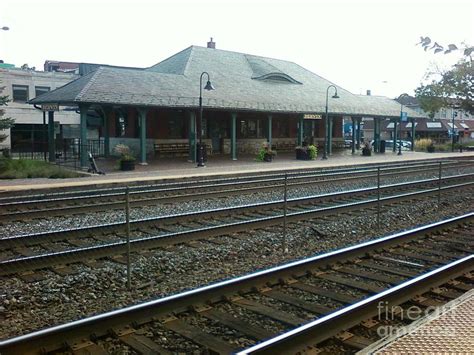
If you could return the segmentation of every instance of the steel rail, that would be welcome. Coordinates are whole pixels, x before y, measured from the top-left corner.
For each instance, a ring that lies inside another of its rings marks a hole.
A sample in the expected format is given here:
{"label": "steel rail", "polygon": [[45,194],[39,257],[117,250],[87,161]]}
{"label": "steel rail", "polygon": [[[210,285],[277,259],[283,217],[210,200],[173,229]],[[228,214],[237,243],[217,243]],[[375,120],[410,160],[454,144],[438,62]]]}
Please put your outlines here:
{"label": "steel rail", "polygon": [[[131,187],[131,194],[148,194],[195,189],[214,188],[224,186],[230,186],[267,183],[273,183],[277,180],[283,179],[282,173],[256,176],[251,179],[243,177],[244,181],[234,179],[216,179],[203,181],[148,185],[136,187]],[[52,203],[76,201],[85,200],[95,198],[110,198],[114,197],[119,198],[123,196],[125,192],[125,187],[118,187],[114,188],[89,190],[36,195],[28,196],[29,200],[19,200],[15,197],[0,198],[0,209],[11,206],[33,205],[47,202]],[[353,174],[353,176],[347,176],[330,181],[336,181],[351,180],[359,178],[367,178],[375,176],[376,169],[372,168],[361,171],[353,168],[346,170],[337,170],[333,171],[316,173],[312,172],[299,172],[289,174],[289,178],[295,180],[306,180],[293,185],[300,185],[304,183],[310,178],[316,178],[327,177],[334,178],[334,176]],[[420,167],[426,172],[438,169],[439,164],[414,164],[407,167],[385,167],[380,170],[388,172],[381,176],[397,175],[404,172],[406,174],[416,174],[421,172],[418,170],[413,171],[414,168]],[[461,167],[472,166],[472,163],[468,164],[453,164],[456,168]],[[201,185],[191,186],[189,184],[199,184]],[[408,168],[411,171],[405,172]],[[321,181],[321,183],[325,182],[326,180]]]}
{"label": "steel rail", "polygon": [[[43,216],[49,217],[89,213],[107,210],[117,210],[123,207],[124,192],[120,188],[121,192],[102,193],[98,195],[67,197],[10,203],[0,205],[0,221],[6,222],[20,220],[39,218]],[[132,194],[138,196],[131,203],[131,207],[138,207],[155,206],[161,203],[184,201],[206,198],[216,198],[239,194],[249,194],[256,191],[260,192],[271,191],[284,185],[279,181],[284,177],[279,177],[271,179],[252,181],[222,183],[218,186],[209,184],[196,187],[171,187],[167,189],[151,189],[132,192]],[[290,183],[290,187],[305,185],[312,183],[320,184],[354,180],[360,178],[368,179],[377,176],[368,170],[363,175],[334,177],[330,180],[328,174],[328,179],[310,181],[324,175],[319,174],[303,176],[299,175],[291,179],[300,180]],[[401,175],[401,170],[384,174],[381,176]],[[427,169],[423,165],[423,173],[438,169],[439,166]],[[403,175],[420,173],[412,169]],[[108,199],[112,201],[97,201],[97,199],[104,200]],[[36,205],[42,208],[34,209]],[[153,197],[145,197],[149,194]],[[341,174],[339,171],[336,175]]]}
{"label": "steel rail", "polygon": [[[75,263],[90,259],[97,259],[125,253],[128,244],[124,241],[95,246],[85,247],[60,252],[50,253],[40,255],[0,261],[0,275],[8,275],[20,272],[44,268],[56,265]],[[272,216],[252,219],[219,225],[148,237],[137,238],[130,241],[130,247],[132,251],[137,251],[154,248],[201,239],[272,226],[282,223],[284,215],[280,214]],[[377,205],[378,200],[374,198],[368,200],[353,202],[335,206],[311,209],[285,214],[288,222],[337,214],[344,212],[362,209]],[[433,195],[438,193],[438,189],[434,188],[429,190],[407,193],[381,198],[383,204],[406,200],[410,200],[423,195]],[[445,191],[473,185],[473,182],[441,188]]]}
{"label": "steel rail", "polygon": [[[38,244],[45,241],[58,241],[76,234],[85,234],[92,235],[98,233],[111,232],[124,229],[124,222],[117,222],[113,223],[90,226],[73,229],[68,229],[9,237],[0,239],[0,250],[14,247],[20,245],[31,245]],[[139,226],[166,224],[174,223],[179,220],[185,220],[207,218],[224,214],[225,215],[237,213],[243,213],[262,210],[268,210],[274,208],[280,208],[284,201],[282,200],[261,203],[227,207],[223,208],[162,216],[135,220],[131,221],[132,228]],[[359,195],[366,195],[378,192],[376,188],[363,188],[340,192],[301,197],[289,199],[287,203],[291,206],[312,203],[320,203],[326,200],[340,200],[349,197],[355,197]],[[420,185],[435,183],[439,184],[439,179],[427,179],[397,184],[392,184],[381,186],[381,191],[396,189],[400,189],[413,188]],[[442,182],[448,182],[463,179],[472,178],[474,174],[465,174],[442,178]]]}
{"label": "steel rail", "polygon": [[[20,216],[27,215],[28,218],[34,218],[45,214],[49,216],[60,215],[71,212],[76,213],[99,211],[123,208],[124,193],[122,187],[120,192],[103,193],[96,195],[43,199],[0,204],[0,220],[7,221],[16,219]],[[282,187],[284,176],[271,179],[263,179],[251,181],[222,183],[218,185],[208,184],[195,187],[175,187],[145,190],[131,192],[131,195],[140,197],[130,202],[132,207],[142,207],[167,202],[174,202],[197,199],[204,197],[212,198],[244,193],[267,191]],[[377,177],[371,170],[369,174],[352,176],[334,177],[342,173],[327,175],[313,175],[290,177],[290,179],[302,181],[288,183],[289,188],[314,183],[320,184],[354,180],[361,178],[367,179]],[[48,204],[54,204],[71,202],[76,203],[80,201],[87,202],[92,199],[92,203],[88,203],[53,207],[49,207]],[[381,177],[401,175],[402,171],[383,173]],[[260,184],[255,186],[225,189],[221,190],[220,188],[250,185]],[[27,210],[15,211],[9,211],[8,207],[21,208],[28,208]],[[439,164],[434,167],[423,170],[423,173],[439,169]],[[112,198],[112,201],[97,203],[97,198],[102,199]],[[317,177],[328,177],[328,179],[313,181],[309,180]],[[184,193],[160,196],[167,193],[184,191]],[[419,174],[421,171],[410,171],[403,174]],[[31,210],[35,205],[40,205],[43,209]],[[147,195],[159,195],[151,198],[141,197]],[[219,190],[209,191],[214,188],[219,188]],[[1,209],[7,209],[3,213]],[[187,189],[192,191],[186,193]]]}
{"label": "steel rail", "polygon": [[[236,278],[216,283],[174,295],[98,315],[13,338],[5,340],[0,342],[0,353],[7,354],[31,353],[43,349],[59,349],[67,339],[88,338],[92,333],[96,336],[106,335],[108,329],[133,322],[140,323],[150,321],[159,315],[163,315],[178,309],[185,309],[194,304],[202,304],[212,300],[218,300],[225,296],[234,294],[244,289],[250,289],[261,286],[279,283],[282,278],[305,274],[308,270],[323,267],[381,249],[407,242],[440,229],[445,229],[453,226],[470,222],[474,217],[474,212],[465,215],[423,226],[352,246],[311,257]],[[455,265],[464,265],[467,261],[471,268],[473,259],[471,255],[471,259],[460,261]]]}
{"label": "steel rail", "polygon": [[238,355],[257,354],[272,354],[297,353],[309,346],[313,346],[335,335],[341,330],[350,328],[367,319],[376,315],[378,311],[377,305],[381,302],[386,306],[398,305],[410,299],[469,271],[474,268],[474,255],[470,255],[463,258],[421,275],[396,286],[332,313],[285,333],[244,350],[237,353]]}

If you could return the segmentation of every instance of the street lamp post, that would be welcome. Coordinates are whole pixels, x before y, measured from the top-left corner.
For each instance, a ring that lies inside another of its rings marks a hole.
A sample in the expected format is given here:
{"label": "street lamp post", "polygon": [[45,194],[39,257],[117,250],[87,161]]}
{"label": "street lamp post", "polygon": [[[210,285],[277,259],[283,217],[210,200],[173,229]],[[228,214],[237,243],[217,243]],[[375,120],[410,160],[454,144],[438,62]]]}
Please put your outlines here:
{"label": "street lamp post", "polygon": [[[402,155],[401,149],[402,143],[401,139],[402,127],[403,108],[403,105],[401,102],[400,115],[400,119],[398,132],[399,136],[399,141],[398,154],[396,155]],[[396,136],[394,141],[395,143],[396,141]]]}
{"label": "street lamp post", "polygon": [[334,85],[330,85],[327,87],[326,94],[325,117],[325,133],[324,146],[324,150],[322,159],[327,161],[328,157],[328,142],[329,130],[328,111],[328,95],[330,87],[334,88],[335,92],[335,94],[331,97],[336,99],[340,97],[337,94],[337,89]]}
{"label": "street lamp post", "polygon": [[198,161],[197,167],[205,167],[204,160],[204,148],[202,142],[202,117],[203,113],[202,100],[202,80],[204,75],[207,75],[207,81],[206,85],[204,89],[209,91],[214,90],[214,88],[211,83],[209,74],[206,72],[202,72],[201,76],[200,77],[200,84],[199,107],[199,114],[200,112],[199,121],[200,122],[199,129],[199,142],[198,157],[197,161]]}
{"label": "street lamp post", "polygon": [[[401,135],[402,131],[403,109],[403,98],[411,96],[406,93],[405,93],[401,95],[400,95],[398,99],[400,103],[401,107],[400,108],[399,129],[398,128],[399,140],[398,155],[402,155],[401,149],[402,145],[402,139]],[[397,137],[395,135],[394,140],[394,146],[396,143]],[[415,122],[411,123],[414,124],[414,123]]]}
{"label": "street lamp post", "polygon": [[454,109],[454,105],[452,108],[452,125],[451,129],[452,137],[452,152],[454,152],[455,140],[455,117],[457,116],[457,112]]}

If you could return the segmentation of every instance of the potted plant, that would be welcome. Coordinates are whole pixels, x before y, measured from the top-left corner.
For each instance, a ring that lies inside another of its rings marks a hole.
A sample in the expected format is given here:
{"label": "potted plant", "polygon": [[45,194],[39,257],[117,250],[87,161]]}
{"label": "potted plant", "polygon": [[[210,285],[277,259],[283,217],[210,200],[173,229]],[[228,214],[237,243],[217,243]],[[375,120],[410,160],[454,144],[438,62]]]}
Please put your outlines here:
{"label": "potted plant", "polygon": [[126,145],[122,144],[119,144],[114,147],[114,152],[120,156],[119,162],[120,166],[120,170],[125,171],[130,171],[135,169],[135,158],[130,148]]}
{"label": "potted plant", "polygon": [[316,159],[317,153],[317,147],[314,145],[311,145],[307,146],[297,146],[296,149],[296,159],[299,160],[312,160]]}
{"label": "potted plant", "polygon": [[427,152],[432,153],[436,152],[435,151],[435,147],[431,142],[431,144],[427,146]]}
{"label": "potted plant", "polygon": [[372,149],[371,148],[369,143],[367,141],[364,146],[362,150],[362,155],[365,156],[371,156]]}
{"label": "potted plant", "polygon": [[269,147],[268,143],[264,143],[258,152],[256,159],[257,161],[272,162],[277,153]]}

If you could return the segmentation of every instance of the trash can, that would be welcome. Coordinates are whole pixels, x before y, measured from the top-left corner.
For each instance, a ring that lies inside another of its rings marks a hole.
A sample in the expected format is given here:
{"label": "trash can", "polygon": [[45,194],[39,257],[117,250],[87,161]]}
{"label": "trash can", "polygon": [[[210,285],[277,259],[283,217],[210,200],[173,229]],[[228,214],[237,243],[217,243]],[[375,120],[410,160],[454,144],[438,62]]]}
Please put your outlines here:
{"label": "trash can", "polygon": [[381,153],[385,153],[386,146],[386,142],[385,140],[381,140],[380,143],[380,147],[379,152]]}
{"label": "trash can", "polygon": [[202,150],[201,148],[201,144],[199,143],[197,143],[196,148],[196,162],[200,163],[201,153],[202,155],[202,161],[203,163],[207,162],[207,151],[206,144],[203,143],[202,146]]}

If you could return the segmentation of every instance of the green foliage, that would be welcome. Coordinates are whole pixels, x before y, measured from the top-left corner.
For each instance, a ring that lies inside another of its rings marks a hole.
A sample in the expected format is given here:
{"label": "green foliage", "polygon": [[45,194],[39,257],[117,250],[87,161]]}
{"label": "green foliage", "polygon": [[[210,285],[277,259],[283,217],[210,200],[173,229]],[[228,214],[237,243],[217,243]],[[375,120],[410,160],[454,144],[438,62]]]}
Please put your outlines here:
{"label": "green foliage", "polygon": [[[8,129],[14,124],[14,120],[11,118],[2,118],[5,112],[4,110],[0,108],[0,131]],[[5,87],[0,87],[0,107],[3,106],[7,106],[7,104],[10,100],[9,101],[8,95],[1,95]],[[4,134],[0,134],[0,143],[4,141],[8,136]]]}
{"label": "green foliage", "polygon": [[257,154],[256,158],[256,162],[257,161],[263,162],[264,160],[265,152],[266,152],[264,148],[260,148],[260,149]]}
{"label": "green foliage", "polygon": [[432,50],[436,53],[443,52],[446,54],[456,51],[463,50],[463,58],[449,70],[435,73],[429,75],[437,75],[437,79],[432,81],[432,83],[427,85],[421,85],[415,90],[417,98],[423,110],[429,113],[431,117],[443,107],[457,107],[474,115],[474,71],[472,55],[474,51],[474,47],[465,45],[461,48],[451,43],[446,47],[441,45],[436,42],[432,45],[430,37],[421,37],[420,45],[424,48],[425,51]]}
{"label": "green foliage", "polygon": [[43,161],[20,159],[20,160],[4,158],[0,158],[0,179],[10,179],[33,178],[68,178],[81,177],[84,175],[61,168]]}
{"label": "green foliage", "polygon": [[119,155],[120,155],[120,157],[119,161],[135,161],[135,157],[132,151],[129,146],[122,144],[117,144],[114,148],[114,152]]}
{"label": "green foliage", "polygon": [[312,160],[316,159],[317,153],[318,151],[316,146],[314,145],[310,145],[307,147],[309,154],[311,160]]}
{"label": "green foliage", "polygon": [[448,54],[455,51],[462,50],[465,57],[469,57],[474,51],[474,47],[465,45],[463,45],[463,48],[459,48],[454,44],[448,44],[447,47],[443,46],[436,42],[432,43],[430,37],[420,37],[420,42],[417,44],[423,47],[425,51],[432,50],[436,54],[444,51],[444,54]]}
{"label": "green foliage", "polygon": [[266,156],[271,156],[272,159],[275,155],[276,157],[277,152],[269,148],[268,143],[264,143],[259,150],[255,159],[257,161],[263,162],[264,161]]}
{"label": "green foliage", "polygon": [[430,118],[434,118],[435,114],[442,108],[448,106],[447,101],[440,96],[443,95],[442,91],[437,84],[430,84],[425,86],[422,85],[415,90],[416,96],[421,108],[426,112],[427,112]]}

